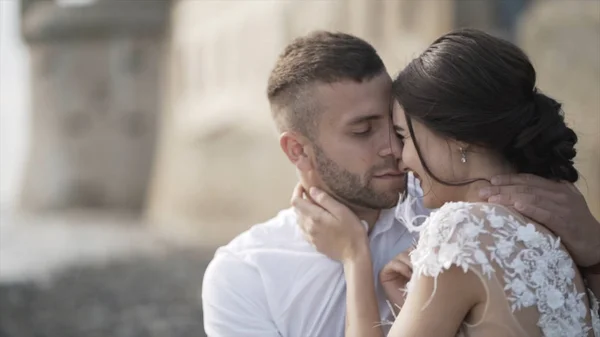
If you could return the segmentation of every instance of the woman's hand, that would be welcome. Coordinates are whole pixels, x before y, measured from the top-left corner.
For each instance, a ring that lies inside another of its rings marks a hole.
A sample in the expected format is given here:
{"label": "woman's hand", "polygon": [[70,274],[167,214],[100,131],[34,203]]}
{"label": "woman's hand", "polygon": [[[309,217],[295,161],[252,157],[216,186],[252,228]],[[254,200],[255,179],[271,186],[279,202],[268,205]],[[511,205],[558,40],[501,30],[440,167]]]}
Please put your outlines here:
{"label": "woman's hand", "polygon": [[345,263],[350,261],[361,255],[370,253],[368,243],[367,230],[356,215],[349,209],[322,191],[314,187],[310,188],[309,195],[312,200],[303,197],[306,192],[299,183],[295,188],[292,200],[292,204],[298,216],[298,222],[308,241],[312,243],[318,251],[332,259]]}
{"label": "woman's hand", "polygon": [[412,276],[413,270],[409,255],[410,254],[410,250],[399,254],[389,262],[386,265],[381,271],[379,275],[379,280],[389,301],[392,302],[394,312],[397,314],[404,303],[405,297],[405,289]]}

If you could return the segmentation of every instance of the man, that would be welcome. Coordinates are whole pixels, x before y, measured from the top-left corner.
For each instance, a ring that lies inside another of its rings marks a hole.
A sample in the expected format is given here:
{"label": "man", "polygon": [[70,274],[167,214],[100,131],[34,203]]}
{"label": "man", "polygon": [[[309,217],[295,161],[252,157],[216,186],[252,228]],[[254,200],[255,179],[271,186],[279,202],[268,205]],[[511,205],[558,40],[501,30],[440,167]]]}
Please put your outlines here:
{"label": "man", "polygon": [[[280,143],[282,149],[297,169],[302,185],[319,187],[351,208],[368,226],[375,279],[386,263],[413,244],[413,235],[394,217],[394,210],[403,187],[404,176],[397,170],[401,152],[391,130],[390,106],[392,82],[379,56],[370,44],[353,36],[339,33],[315,32],[292,42],[278,59],[269,79],[268,95],[274,120],[281,134]],[[344,336],[345,284],[341,265],[316,252],[303,237],[294,212],[287,208],[265,223],[255,226],[218,250],[205,275],[202,293],[205,329],[209,337],[273,337],[278,336],[291,337]],[[525,206],[520,210],[537,220],[560,228],[560,221],[551,221],[562,216],[567,223],[579,223],[586,231],[583,237],[600,232],[600,226],[591,216],[583,199],[574,191],[569,195],[578,196],[574,203],[563,202],[559,205],[565,211],[555,212],[555,195],[564,196],[568,188],[558,189],[557,185],[542,179],[518,180],[526,176],[513,176],[500,186],[482,192],[484,198],[500,195],[501,202]],[[580,259],[590,266],[600,261],[600,255],[593,249],[594,239],[581,240],[581,247],[574,244],[580,237],[568,236],[566,244],[580,249],[573,254],[587,257]],[[382,321],[389,318],[390,312],[381,286],[376,282]]]}

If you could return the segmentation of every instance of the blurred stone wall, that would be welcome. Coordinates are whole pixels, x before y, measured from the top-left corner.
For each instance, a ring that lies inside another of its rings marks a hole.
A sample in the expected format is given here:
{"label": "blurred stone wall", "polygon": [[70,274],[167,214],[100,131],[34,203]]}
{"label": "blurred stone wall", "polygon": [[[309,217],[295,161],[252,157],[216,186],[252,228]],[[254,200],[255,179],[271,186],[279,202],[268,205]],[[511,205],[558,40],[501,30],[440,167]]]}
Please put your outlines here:
{"label": "blurred stone wall", "polygon": [[[294,169],[280,150],[265,94],[267,77],[279,53],[294,38],[316,29],[339,30],[363,37],[376,47],[393,75],[437,37],[457,25],[484,26],[494,9],[488,2],[467,7],[468,2],[438,1],[382,1],[360,0],[336,1],[158,1],[146,2],[101,0],[84,7],[61,7],[47,0],[27,0],[23,12],[23,34],[30,48],[32,63],[32,139],[20,206],[31,211],[80,207],[143,209],[155,227],[210,245],[222,244],[251,225],[267,219],[288,206],[291,191],[297,179]],[[600,74],[599,1],[576,2],[514,0],[510,8],[532,2],[514,33],[537,67],[540,88],[565,103],[566,116],[580,136],[578,165],[583,177],[580,185],[595,215],[600,219]]]}
{"label": "blurred stone wall", "polygon": [[452,1],[380,1],[360,0],[338,1],[181,1],[173,3],[166,69],[166,97],[161,122],[161,137],[149,199],[148,216],[158,226],[170,231],[182,232],[206,244],[222,244],[255,223],[271,218],[278,210],[288,207],[292,189],[297,180],[294,169],[280,149],[266,98],[267,77],[278,55],[292,39],[315,29],[339,30],[363,37],[378,48],[391,73],[395,72],[434,39],[452,27]]}
{"label": "blurred stone wall", "polygon": [[596,218],[600,220],[600,1],[536,1],[521,18],[518,31],[519,43],[530,57],[536,68],[538,77],[538,88],[562,102],[567,121],[579,135],[578,152],[576,164],[581,176],[578,186],[587,199],[588,204]]}
{"label": "blurred stone wall", "polygon": [[163,31],[166,25],[168,3],[159,1],[143,3],[102,0],[86,6],[59,6],[55,1],[29,0],[22,3],[22,31],[31,55],[31,89],[32,107],[30,148],[20,200],[20,208],[29,211],[61,210],[82,207],[139,210],[144,206],[147,188],[154,156],[159,106],[159,73]]}

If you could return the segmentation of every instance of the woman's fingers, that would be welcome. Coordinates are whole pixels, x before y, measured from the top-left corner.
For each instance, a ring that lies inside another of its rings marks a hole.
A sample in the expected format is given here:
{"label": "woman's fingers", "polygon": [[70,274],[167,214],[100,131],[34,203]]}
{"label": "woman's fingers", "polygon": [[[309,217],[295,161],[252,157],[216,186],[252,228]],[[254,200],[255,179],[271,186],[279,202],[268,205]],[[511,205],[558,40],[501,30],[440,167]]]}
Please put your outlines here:
{"label": "woman's fingers", "polygon": [[302,217],[314,220],[312,221],[319,222],[325,220],[329,213],[321,207],[311,202],[310,200],[296,197],[292,198],[292,205],[297,213],[300,213]]}
{"label": "woman's fingers", "polygon": [[400,268],[396,271],[401,272],[405,273],[403,274],[410,277],[412,274],[413,270],[412,265],[410,262],[411,261],[397,261],[397,259],[395,265],[394,263],[394,268]]}
{"label": "woman's fingers", "polygon": [[394,260],[390,265],[390,267],[393,271],[402,275],[408,278],[411,278],[412,274],[412,269],[410,265],[400,261]]}
{"label": "woman's fingers", "polygon": [[397,260],[392,260],[387,264],[381,272],[380,277],[380,282],[385,283],[392,281],[396,281],[399,279],[403,279],[407,280],[411,279],[413,272],[411,266],[407,264]]}
{"label": "woman's fingers", "polygon": [[319,205],[329,213],[333,215],[337,219],[343,218],[346,213],[351,212],[347,207],[336,200],[328,194],[315,187],[310,187],[309,193],[312,199]]}
{"label": "woman's fingers", "polygon": [[294,195],[292,199],[292,204],[297,217],[297,222],[301,229],[306,240],[314,246],[316,246],[316,238],[319,234],[319,229],[328,224],[331,219],[331,215],[321,207],[310,200],[302,197],[301,188],[297,187],[294,191]]}
{"label": "woman's fingers", "polygon": [[399,274],[407,278],[411,278],[413,272],[412,265],[408,251],[403,253],[399,254],[387,264],[384,268],[382,272],[386,278],[394,278],[393,274],[394,275]]}
{"label": "woman's fingers", "polygon": [[395,261],[399,261],[411,267],[412,270],[412,265],[409,254],[407,253],[401,253],[394,258]]}
{"label": "woman's fingers", "polygon": [[302,184],[300,183],[298,183],[295,187],[293,191],[293,196],[292,194],[291,202],[293,202],[294,198],[298,198],[303,199],[306,192]]}
{"label": "woman's fingers", "polygon": [[[369,250],[363,245],[368,245],[366,238],[366,232],[360,221],[352,211],[325,193],[317,190],[310,194],[310,197],[306,196],[301,186],[295,186],[291,202],[296,213],[298,224],[306,239],[321,253],[337,261],[343,261],[354,258],[358,254]],[[330,213],[335,211],[336,215]]]}

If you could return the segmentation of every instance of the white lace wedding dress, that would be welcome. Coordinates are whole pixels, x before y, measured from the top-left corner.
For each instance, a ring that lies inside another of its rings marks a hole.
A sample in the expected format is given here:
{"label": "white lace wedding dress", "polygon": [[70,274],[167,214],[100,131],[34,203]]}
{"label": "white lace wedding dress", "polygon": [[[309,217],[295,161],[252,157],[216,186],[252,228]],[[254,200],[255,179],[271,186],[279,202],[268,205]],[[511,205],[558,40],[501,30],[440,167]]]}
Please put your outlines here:
{"label": "white lace wedding dress", "polygon": [[533,337],[539,336],[554,337],[577,337],[600,336],[600,320],[598,316],[598,301],[586,289],[573,261],[561,244],[558,238],[540,226],[530,223],[502,206],[484,203],[469,203],[460,202],[446,204],[425,221],[417,247],[411,254],[414,272],[413,278],[422,275],[437,278],[444,270],[456,265],[466,272],[475,272],[483,284],[488,296],[484,311],[476,321],[463,323],[459,336],[477,336],[494,337],[498,336]]}

